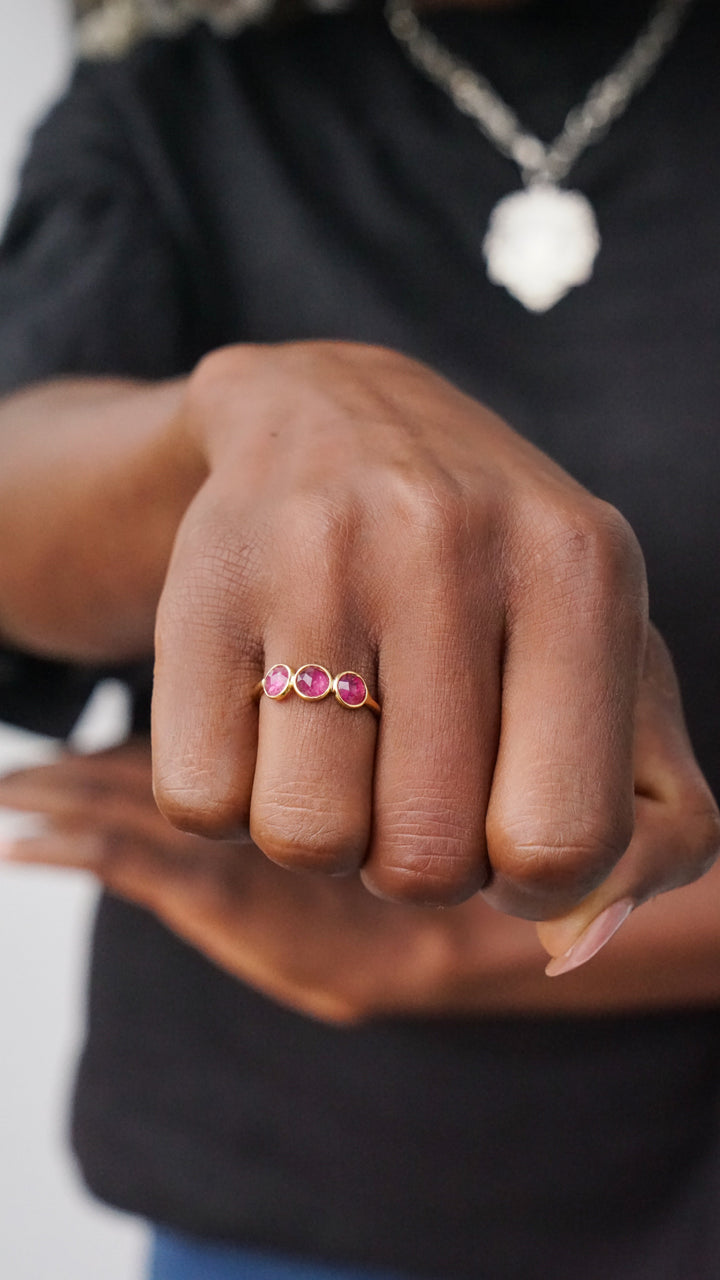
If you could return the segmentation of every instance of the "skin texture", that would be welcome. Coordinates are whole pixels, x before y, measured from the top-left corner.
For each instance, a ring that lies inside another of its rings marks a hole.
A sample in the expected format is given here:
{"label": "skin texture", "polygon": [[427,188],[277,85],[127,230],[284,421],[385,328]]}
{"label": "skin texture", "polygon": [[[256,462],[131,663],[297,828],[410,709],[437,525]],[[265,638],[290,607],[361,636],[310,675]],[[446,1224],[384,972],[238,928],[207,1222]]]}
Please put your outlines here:
{"label": "skin texture", "polygon": [[[347,344],[308,343],[269,348],[229,348],[206,358],[188,382],[153,389],[95,382],[44,388],[9,401],[0,413],[5,463],[0,486],[0,626],[11,640],[66,657],[118,658],[150,653],[155,622],[154,787],[159,811],[180,831],[203,840],[252,842],[273,864],[351,881],[396,904],[449,906],[483,890],[487,903],[518,916],[545,921],[543,943],[553,956],[563,953],[605,906],[628,896],[634,903],[698,876],[718,853],[717,813],[685,738],[669,660],[648,637],[643,559],[628,525],[490,413],[420,364],[385,350]],[[279,661],[361,670],[384,709],[382,718],[342,709],[332,700],[310,707],[294,697],[278,704],[252,696],[264,669]]]}

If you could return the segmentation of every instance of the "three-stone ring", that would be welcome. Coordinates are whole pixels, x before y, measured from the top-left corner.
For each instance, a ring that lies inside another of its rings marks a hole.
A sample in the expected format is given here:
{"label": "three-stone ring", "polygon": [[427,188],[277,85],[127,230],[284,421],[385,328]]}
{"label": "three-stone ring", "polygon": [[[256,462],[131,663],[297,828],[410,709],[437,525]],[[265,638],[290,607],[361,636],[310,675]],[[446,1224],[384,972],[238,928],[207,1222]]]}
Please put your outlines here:
{"label": "three-stone ring", "polygon": [[342,706],[353,709],[366,706],[379,715],[381,710],[379,704],[370,696],[366,681],[358,673],[348,670],[333,677],[327,669],[317,664],[305,664],[294,671],[289,665],[280,663],[270,667],[257,688],[257,694],[266,696],[275,701],[281,701],[293,691],[304,701],[317,702],[333,693]]}

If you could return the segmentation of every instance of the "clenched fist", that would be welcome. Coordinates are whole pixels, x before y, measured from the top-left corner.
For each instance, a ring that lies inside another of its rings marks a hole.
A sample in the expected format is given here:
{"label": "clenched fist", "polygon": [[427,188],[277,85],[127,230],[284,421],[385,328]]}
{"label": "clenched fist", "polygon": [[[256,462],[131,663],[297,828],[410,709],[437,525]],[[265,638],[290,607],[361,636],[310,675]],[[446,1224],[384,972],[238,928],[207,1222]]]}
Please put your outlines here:
{"label": "clenched fist", "polygon": [[[421,365],[389,351],[346,344],[310,343],[268,348],[229,348],[207,358],[190,381],[173,423],[179,449],[195,453],[206,475],[179,528],[157,616],[153,741],[155,792],[162,813],[186,833],[236,840],[248,827],[253,841],[274,863],[335,875],[359,874],[373,894],[410,903],[449,905],[483,889],[494,906],[531,919],[552,919],[569,911],[607,877],[630,843],[634,825],[634,732],[648,633],[643,559],[627,522],[485,409]],[[307,664],[361,672],[383,709],[379,722],[368,709],[346,710],[333,698],[311,705],[294,695],[279,703],[253,695],[263,672],[276,663]],[[710,857],[707,838],[685,855],[679,879],[697,876]],[[662,859],[655,880],[646,874],[645,894],[662,888],[668,869]]]}

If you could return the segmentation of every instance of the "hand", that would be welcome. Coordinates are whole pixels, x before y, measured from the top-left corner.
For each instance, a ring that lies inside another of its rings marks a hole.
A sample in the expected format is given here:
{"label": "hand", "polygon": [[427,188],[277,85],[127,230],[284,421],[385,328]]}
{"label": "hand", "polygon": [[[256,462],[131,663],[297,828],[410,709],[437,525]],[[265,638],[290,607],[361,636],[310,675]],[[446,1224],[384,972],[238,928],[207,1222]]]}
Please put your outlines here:
{"label": "hand", "polygon": [[[390,352],[343,344],[311,343],[272,348],[235,348],[210,356],[187,381],[145,387],[98,380],[58,383],[20,393],[0,406],[0,631],[15,644],[52,656],[106,663],[149,654],[160,592],[155,720],[156,787],[160,804],[179,828],[223,838],[243,831],[248,820],[257,844],[276,862],[337,872],[357,869],[374,892],[409,901],[451,903],[482,887],[496,907],[546,919],[577,908],[575,930],[633,831],[633,731],[646,628],[643,562],[626,523],[485,410],[421,366]],[[278,659],[298,663],[311,658],[334,668],[360,667],[385,705],[379,732],[368,711],[344,712],[337,704],[255,703],[251,692],[266,667]],[[716,815],[695,766],[682,806],[694,814],[671,878],[692,880],[714,855]],[[634,842],[650,849],[641,882],[622,887],[636,899],[667,887],[668,861],[653,847],[655,828],[640,804]]]}
{"label": "hand", "polygon": [[[159,814],[152,797],[149,744],[139,740],[96,756],[68,756],[53,765],[25,770],[0,780],[0,805],[44,815],[44,832],[0,849],[12,862],[79,868],[92,873],[110,890],[152,910],[166,925],[231,974],[298,1012],[331,1022],[346,1023],[386,1015],[582,1014],[710,1004],[720,999],[720,865],[699,884],[663,896],[651,909],[637,913],[603,956],[559,983],[544,978],[541,947],[530,923],[494,912],[480,896],[446,911],[381,902],[367,893],[357,879],[293,874],[275,866],[250,844],[221,843],[179,833]],[[644,854],[671,853],[693,813],[684,811],[677,786],[675,796],[643,800],[657,810],[657,833],[671,839]],[[631,847],[614,875],[642,874],[643,850]],[[671,761],[666,747],[657,739],[662,777]]]}
{"label": "hand", "polygon": [[[176,424],[180,444],[199,450],[209,473],[180,527],[158,613],[153,731],[156,798],[167,819],[185,832],[227,840],[249,831],[256,845],[277,864],[339,875],[359,871],[366,886],[379,896],[413,903],[454,904],[482,889],[493,904],[516,915],[549,920],[568,912],[605,881],[635,835],[644,848],[655,849],[643,836],[647,808],[640,805],[634,829],[634,729],[646,643],[646,595],[642,558],[627,524],[487,411],[417,363],[387,351],[316,342],[269,349],[232,348],[209,357],[191,380]],[[296,698],[257,705],[252,692],[267,666],[308,661],[365,674],[384,709],[379,727],[369,711],[344,711],[333,699],[310,707]],[[671,882],[697,876],[717,850],[707,821],[692,825]],[[622,891],[643,896],[667,887],[668,859],[649,852],[640,885],[625,883]],[[694,808],[708,814],[713,805],[695,769]],[[653,773],[641,750],[635,777]]]}
{"label": "hand", "polygon": [[159,813],[152,796],[149,744],[140,740],[95,756],[66,756],[56,764],[21,771],[0,779],[0,805],[45,815],[44,834],[20,841],[3,851],[12,861],[82,869],[93,873],[106,888],[154,911],[168,926],[228,972],[295,1010],[327,1021],[344,1023],[374,1015],[401,1012],[432,1013],[468,1001],[461,952],[472,948],[476,1007],[482,1007],[484,986],[492,1006],[504,973],[531,957],[534,974],[542,976],[540,948],[531,925],[499,915],[477,900],[450,913],[381,902],[367,893],[359,881],[289,873],[266,859],[252,844],[211,841],[177,832]]}

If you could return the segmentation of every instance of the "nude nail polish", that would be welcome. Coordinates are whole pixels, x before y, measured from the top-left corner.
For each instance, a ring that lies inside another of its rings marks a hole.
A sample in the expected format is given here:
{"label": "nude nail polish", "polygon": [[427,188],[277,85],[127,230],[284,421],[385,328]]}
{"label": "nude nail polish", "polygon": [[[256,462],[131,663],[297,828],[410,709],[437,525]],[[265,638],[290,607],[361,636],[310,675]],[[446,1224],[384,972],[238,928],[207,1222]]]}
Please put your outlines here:
{"label": "nude nail polish", "polygon": [[585,929],[573,945],[562,956],[551,959],[546,967],[545,972],[547,976],[555,977],[573,970],[587,962],[603,948],[629,916],[635,904],[627,898],[612,904],[600,913]]}
{"label": "nude nail polish", "polygon": [[40,814],[10,810],[0,806],[0,857],[10,858],[15,841],[29,838],[33,838],[45,835],[49,828],[48,820]]}

